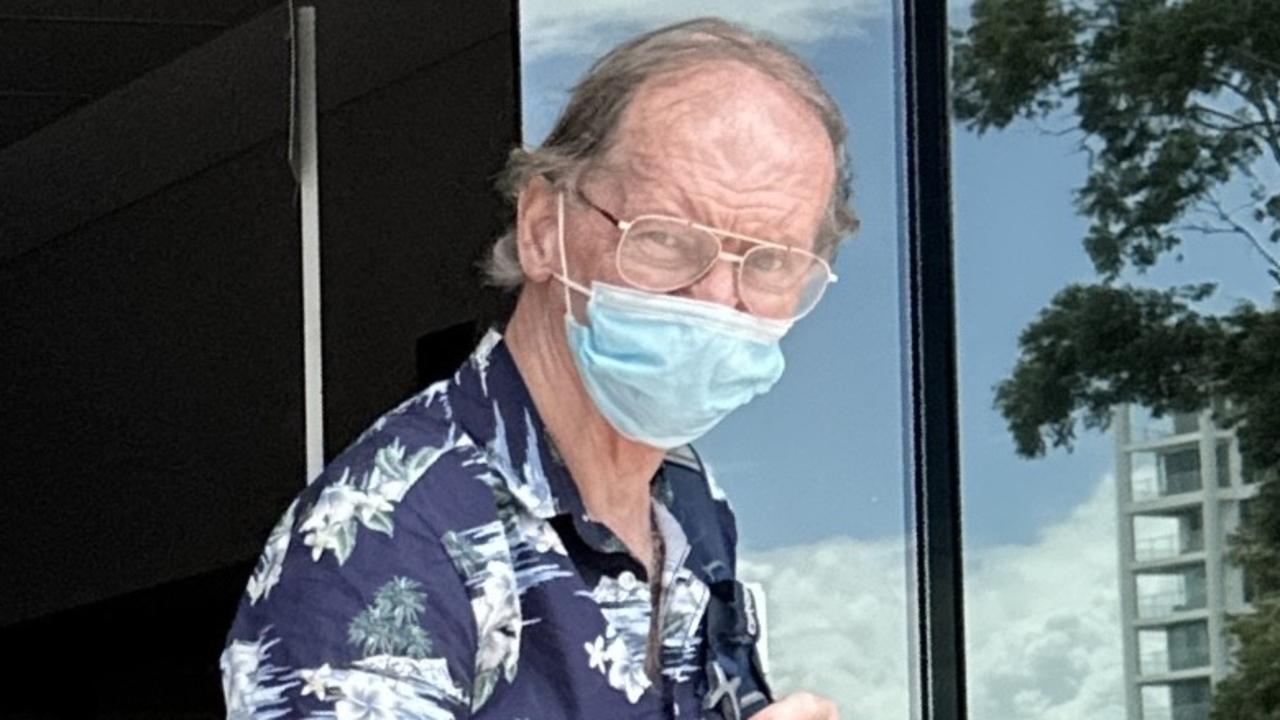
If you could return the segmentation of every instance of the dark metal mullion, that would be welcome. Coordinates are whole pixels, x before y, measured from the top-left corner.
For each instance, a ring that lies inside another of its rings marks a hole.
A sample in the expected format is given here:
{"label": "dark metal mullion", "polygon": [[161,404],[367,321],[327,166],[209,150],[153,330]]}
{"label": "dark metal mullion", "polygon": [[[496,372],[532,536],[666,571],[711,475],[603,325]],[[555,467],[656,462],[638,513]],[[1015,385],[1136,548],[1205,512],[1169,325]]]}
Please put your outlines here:
{"label": "dark metal mullion", "polygon": [[925,720],[963,720],[966,716],[966,699],[957,382],[947,78],[947,41],[946,0],[901,0],[897,15],[900,164],[902,216],[905,232],[902,260],[905,441],[909,476],[908,511],[914,534],[913,551],[918,653],[919,716]]}

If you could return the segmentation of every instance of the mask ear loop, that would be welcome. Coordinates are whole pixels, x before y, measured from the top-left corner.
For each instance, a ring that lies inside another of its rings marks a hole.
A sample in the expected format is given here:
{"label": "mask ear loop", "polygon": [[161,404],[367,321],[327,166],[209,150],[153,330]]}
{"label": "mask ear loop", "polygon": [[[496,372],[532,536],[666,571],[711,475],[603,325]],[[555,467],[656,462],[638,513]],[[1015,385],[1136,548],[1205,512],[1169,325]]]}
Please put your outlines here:
{"label": "mask ear loop", "polygon": [[565,247],[564,230],[564,193],[560,192],[557,198],[557,239],[562,268],[562,273],[552,275],[562,283],[566,308],[566,316],[572,316],[570,289],[576,291],[589,298],[593,295],[590,289],[574,281],[568,277],[567,264],[567,255]]}
{"label": "mask ear loop", "polygon": [[562,276],[561,281],[567,316],[572,315],[567,266],[567,259],[564,238],[564,192],[560,191],[557,198],[557,239],[562,268]]}

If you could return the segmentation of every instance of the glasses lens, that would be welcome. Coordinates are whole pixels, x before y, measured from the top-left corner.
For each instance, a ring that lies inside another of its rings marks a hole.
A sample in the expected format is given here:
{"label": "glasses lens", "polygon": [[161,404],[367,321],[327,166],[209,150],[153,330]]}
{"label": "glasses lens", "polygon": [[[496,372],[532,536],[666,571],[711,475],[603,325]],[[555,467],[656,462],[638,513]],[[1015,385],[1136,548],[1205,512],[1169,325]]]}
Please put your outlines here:
{"label": "glasses lens", "polygon": [[740,291],[744,303],[754,314],[777,319],[792,319],[808,313],[817,303],[830,280],[830,273],[826,265],[817,258],[805,252],[767,246],[757,246],[746,253],[742,261]]}
{"label": "glasses lens", "polygon": [[618,247],[619,272],[624,279],[638,287],[653,291],[664,292],[682,287],[692,282],[715,261],[719,253],[719,242],[713,235],[677,222],[653,218],[641,218],[634,221],[625,232]]}

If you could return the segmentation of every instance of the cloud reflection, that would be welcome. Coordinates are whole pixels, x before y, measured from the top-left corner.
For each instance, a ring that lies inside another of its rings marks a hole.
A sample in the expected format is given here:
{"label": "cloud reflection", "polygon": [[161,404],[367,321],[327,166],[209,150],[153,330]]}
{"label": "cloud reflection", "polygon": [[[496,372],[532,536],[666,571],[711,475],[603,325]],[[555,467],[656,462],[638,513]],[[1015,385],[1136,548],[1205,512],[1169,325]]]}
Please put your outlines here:
{"label": "cloud reflection", "polygon": [[[1101,478],[1090,497],[1060,521],[1044,527],[1033,543],[994,546],[971,551],[967,559],[966,594],[970,717],[979,720],[1122,720],[1124,711],[1113,478]],[[908,717],[907,628],[903,541],[837,539],[750,554],[741,559],[740,575],[766,586],[772,679],[779,692],[805,688],[833,697],[844,716],[888,719]]]}

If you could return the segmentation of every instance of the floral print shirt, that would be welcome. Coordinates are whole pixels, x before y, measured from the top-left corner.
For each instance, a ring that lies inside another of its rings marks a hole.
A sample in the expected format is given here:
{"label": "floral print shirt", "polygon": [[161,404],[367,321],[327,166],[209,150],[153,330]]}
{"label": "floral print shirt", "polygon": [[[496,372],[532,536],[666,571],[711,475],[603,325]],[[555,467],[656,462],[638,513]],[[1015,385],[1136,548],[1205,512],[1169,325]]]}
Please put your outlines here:
{"label": "floral print shirt", "polygon": [[696,718],[746,717],[766,703],[769,695],[755,653],[756,625],[749,598],[734,579],[736,528],[727,502],[690,448],[671,453],[652,482],[653,508],[667,549],[658,608],[660,673],[646,673],[646,655],[653,609],[646,571],[606,526],[591,519],[565,466],[559,460],[501,335],[492,330],[454,376],[415,395],[377,420],[289,505],[270,535],[240,602],[220,663],[228,718],[446,719],[463,718],[555,719]]}

